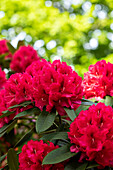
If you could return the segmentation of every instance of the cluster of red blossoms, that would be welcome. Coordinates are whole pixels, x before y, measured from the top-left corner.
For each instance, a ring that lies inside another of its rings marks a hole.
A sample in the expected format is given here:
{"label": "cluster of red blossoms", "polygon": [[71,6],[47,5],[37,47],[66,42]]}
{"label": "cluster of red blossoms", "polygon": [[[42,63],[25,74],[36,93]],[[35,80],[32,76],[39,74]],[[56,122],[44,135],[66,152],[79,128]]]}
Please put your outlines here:
{"label": "cluster of red blossoms", "polygon": [[[5,89],[2,89],[0,92],[0,117],[3,113],[2,112],[6,110],[10,107],[14,105],[19,104],[26,101],[32,100],[31,94],[29,94],[30,92],[30,88],[32,83],[31,80],[31,76],[27,75],[29,74],[23,73],[25,74],[20,73],[16,73],[16,74],[11,75],[9,79],[7,81],[5,85]],[[32,107],[32,106],[28,105],[30,106],[23,108],[22,107],[20,111],[20,108],[12,109],[13,113],[14,112],[16,113],[9,115],[11,116],[5,117],[0,119],[0,127],[1,127],[6,123],[7,123],[11,120],[12,120],[15,115],[16,114]]]}
{"label": "cluster of red blossoms", "polygon": [[78,103],[80,103],[80,100],[83,96],[83,89],[81,85],[82,81],[82,80],[75,71],[74,72],[70,66],[69,66],[64,62],[61,63],[60,60],[56,60],[51,64],[52,63],[45,61],[47,60],[43,60],[32,63],[26,70],[26,71],[32,78],[32,87],[31,92],[33,96],[33,100],[35,101],[35,105],[40,109],[43,110],[43,107],[46,106],[46,110],[50,112],[51,112],[52,109],[55,108],[61,116],[66,114],[64,107],[70,108],[75,110],[79,107]]}
{"label": "cluster of red blossoms", "polygon": [[0,40],[0,55],[6,54],[5,59],[9,59],[11,60],[10,67],[13,71],[18,72],[18,73],[21,72],[21,73],[24,72],[27,67],[33,62],[39,60],[40,57],[38,55],[36,50],[31,46],[30,45],[26,46],[20,46],[18,50],[12,55],[8,48],[7,43],[8,41],[4,39],[5,40]]}
{"label": "cluster of red blossoms", "polygon": [[[7,82],[5,86],[5,89],[0,92],[4,94],[5,95],[1,95],[1,100],[3,100],[4,101],[0,103],[0,113],[2,116],[2,111],[7,110],[8,107],[27,101],[35,102],[35,106],[39,108],[42,112],[44,106],[46,107],[46,111],[52,112],[52,109],[56,109],[61,116],[66,114],[64,107],[71,108],[76,110],[78,107],[83,96],[83,89],[81,85],[82,81],[82,78],[78,76],[78,74],[72,70],[70,66],[69,66],[64,62],[61,63],[59,60],[54,61],[52,64],[42,59],[41,61],[37,61],[31,64],[26,70],[26,72],[22,73],[18,73],[11,75]],[[4,119],[0,119],[2,123],[2,124],[7,123]],[[17,114],[21,111],[18,109],[16,109],[16,114]],[[33,106],[28,106],[27,108],[24,108],[25,110]]]}
{"label": "cluster of red blossoms", "polygon": [[91,161],[94,160],[100,165],[104,167],[107,166],[113,167],[113,110],[111,106],[105,106],[105,104],[103,103],[98,103],[95,107],[95,105],[90,106],[89,110],[83,111],[81,111],[79,115],[70,126],[70,132],[68,132],[68,136],[71,141],[74,145],[70,148],[71,152],[76,152],[76,153],[80,151],[81,152],[81,156],[79,161],[81,161],[84,159]]}
{"label": "cluster of red blossoms", "polygon": [[55,145],[51,142],[47,142],[49,143],[49,145],[45,143],[44,144],[42,140],[38,141],[34,141],[32,140],[28,142],[26,146],[25,144],[22,149],[22,151],[19,155],[19,161],[20,165],[19,166],[19,170],[64,170],[64,163],[60,163],[52,165],[44,165],[43,167],[42,162],[43,160],[46,155],[53,150],[54,150],[58,148],[58,146],[53,146]]}
{"label": "cluster of red blossoms", "polygon": [[108,95],[113,96],[113,64],[112,64],[108,62],[107,64],[105,60],[100,60],[102,61],[98,61],[95,65],[91,65],[89,66],[89,70],[88,72],[84,74],[84,78],[83,82],[84,92],[85,98],[90,98],[94,97],[98,100],[102,99],[103,98]]}
{"label": "cluster of red blossoms", "polygon": [[5,85],[7,78],[6,80],[6,75],[4,71],[2,71],[1,67],[0,69],[0,91],[4,86]]}
{"label": "cluster of red blossoms", "polygon": [[8,48],[7,44],[7,40],[0,40],[0,55],[7,54],[5,57],[5,59],[12,59],[12,55]]}
{"label": "cluster of red blossoms", "polygon": [[39,60],[39,56],[37,55],[37,51],[33,49],[33,46],[32,48],[29,44],[28,46],[20,46],[20,47],[14,54],[12,60],[10,64],[10,68],[14,71],[17,72],[24,72],[27,67],[33,62]]}

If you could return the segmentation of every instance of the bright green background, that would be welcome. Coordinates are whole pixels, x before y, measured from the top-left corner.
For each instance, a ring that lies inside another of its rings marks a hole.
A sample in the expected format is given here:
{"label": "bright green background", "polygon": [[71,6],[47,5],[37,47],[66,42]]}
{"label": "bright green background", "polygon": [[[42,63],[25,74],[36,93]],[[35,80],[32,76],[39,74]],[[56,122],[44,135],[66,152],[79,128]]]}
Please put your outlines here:
{"label": "bright green background", "polygon": [[[52,59],[55,55],[62,57],[62,60],[67,62],[70,65],[74,65],[77,72],[81,75],[87,71],[89,65],[103,58],[113,63],[113,4],[113,0],[92,0],[88,1],[82,0],[53,0],[49,1],[41,0],[2,0],[0,3],[0,20],[0,38],[6,38],[10,40],[14,40],[14,38],[18,36],[18,34],[24,31],[26,34],[25,38],[26,44],[34,45],[35,41],[40,40],[44,40],[44,45],[38,49],[39,54],[43,57],[47,59]],[[53,49],[48,49],[48,43],[54,40],[54,44],[56,41],[56,45]]]}

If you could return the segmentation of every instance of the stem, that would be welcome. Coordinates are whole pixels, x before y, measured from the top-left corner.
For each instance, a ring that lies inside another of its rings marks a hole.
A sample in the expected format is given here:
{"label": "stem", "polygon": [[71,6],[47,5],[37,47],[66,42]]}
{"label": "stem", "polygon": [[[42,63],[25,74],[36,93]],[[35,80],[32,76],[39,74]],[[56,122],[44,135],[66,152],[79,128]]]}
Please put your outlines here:
{"label": "stem", "polygon": [[30,129],[32,128],[27,125],[22,123],[18,123],[19,128],[20,126],[24,126],[29,129]]}
{"label": "stem", "polygon": [[70,142],[64,139],[59,139],[59,140],[70,144]]}
{"label": "stem", "polygon": [[54,122],[53,124],[58,128],[58,125]]}
{"label": "stem", "polygon": [[23,119],[28,120],[34,120],[32,119],[36,120],[38,119],[32,118],[20,118],[20,120],[25,120]]}
{"label": "stem", "polygon": [[57,129],[52,129],[54,130],[50,130],[45,132],[40,133],[40,135],[49,133],[57,131],[55,130]]}
{"label": "stem", "polygon": [[58,114],[59,119],[59,123],[62,124],[61,116]]}

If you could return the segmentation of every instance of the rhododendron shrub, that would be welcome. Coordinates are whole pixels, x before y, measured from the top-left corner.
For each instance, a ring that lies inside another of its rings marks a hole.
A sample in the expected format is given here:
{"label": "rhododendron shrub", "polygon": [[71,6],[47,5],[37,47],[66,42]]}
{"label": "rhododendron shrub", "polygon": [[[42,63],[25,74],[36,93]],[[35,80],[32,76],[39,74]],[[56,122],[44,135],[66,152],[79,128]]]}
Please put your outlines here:
{"label": "rhododendron shrub", "polygon": [[[32,170],[68,170],[79,169],[84,170],[93,168],[95,169],[108,169],[113,166],[113,101],[112,97],[113,89],[113,64],[107,63],[103,60],[98,62],[94,65],[91,65],[88,72],[84,76],[84,80],[74,71],[66,63],[59,60],[52,61],[53,63],[40,58],[35,50],[30,46],[21,46],[24,42],[19,42],[16,49],[7,41],[3,39],[2,44],[4,43],[6,47],[10,47],[10,51],[12,51],[13,57],[11,60],[7,60],[8,64],[7,66],[0,61],[2,69],[0,67],[0,139],[4,143],[0,152],[0,168],[15,170],[31,169]],[[101,104],[99,101],[91,102],[93,101],[88,99],[94,97],[98,100],[103,99]],[[4,54],[9,50],[2,50],[6,48],[2,45],[1,51],[5,51]],[[8,152],[7,149],[3,150],[5,142],[6,141]],[[8,67],[7,75],[3,70]],[[9,68],[9,61],[11,66],[12,72]],[[85,95],[85,100],[83,95]]]}
{"label": "rhododendron shrub", "polygon": [[24,72],[27,67],[34,61],[40,60],[39,59],[39,57],[36,50],[35,49],[34,50],[32,46],[28,45],[29,46],[20,46],[18,50],[14,53],[12,60],[10,64],[10,67],[13,71],[18,72]]}
{"label": "rhododendron shrub", "polygon": [[42,165],[42,162],[44,158],[47,154],[53,150],[57,149],[60,146],[53,146],[55,145],[51,142],[48,142],[48,144],[44,143],[42,140],[38,141],[35,141],[31,140],[27,143],[28,144],[23,146],[22,151],[19,155],[19,161],[20,165],[19,166],[19,170],[25,170],[23,169],[30,170],[51,170],[49,169],[54,170],[64,170],[64,164],[66,163],[62,163],[51,165]]}
{"label": "rhododendron shrub", "polygon": [[95,97],[98,101],[99,100],[103,98],[108,95],[111,96],[113,96],[113,64],[112,64],[108,62],[107,64],[105,60],[100,60],[102,61],[98,61],[96,64],[92,65],[89,66],[89,71],[86,73],[84,75],[83,85],[84,89],[84,95],[86,99]]}
{"label": "rhododendron shrub", "polygon": [[8,41],[4,39],[5,40],[0,40],[0,55],[5,55],[6,53],[5,59],[12,59],[12,55],[7,45],[7,43]]}
{"label": "rhododendron shrub", "polygon": [[98,103],[95,107],[95,105],[90,106],[88,110],[84,111],[81,111],[79,115],[70,126],[70,132],[68,132],[68,135],[71,142],[73,144],[70,149],[72,153],[73,152],[81,152],[81,156],[79,161],[81,161],[84,159],[88,160],[89,161],[95,160],[98,164],[104,166],[102,167],[108,166],[112,166],[113,168],[113,108],[112,110],[111,106],[105,106],[105,104],[103,103]]}

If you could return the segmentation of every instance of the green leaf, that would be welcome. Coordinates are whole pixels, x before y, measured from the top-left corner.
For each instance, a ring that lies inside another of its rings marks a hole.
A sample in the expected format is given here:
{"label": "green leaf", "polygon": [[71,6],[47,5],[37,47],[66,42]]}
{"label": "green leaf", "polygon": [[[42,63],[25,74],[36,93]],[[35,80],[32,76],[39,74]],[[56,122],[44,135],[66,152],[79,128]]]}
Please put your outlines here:
{"label": "green leaf", "polygon": [[64,109],[71,120],[74,121],[75,118],[77,117],[74,110],[71,110],[67,108],[64,108]]}
{"label": "green leaf", "polygon": [[85,102],[89,102],[94,103],[94,102],[88,99],[82,98],[81,100]]}
{"label": "green leaf", "polygon": [[0,129],[0,134],[4,132],[3,131],[7,130],[5,129],[10,125],[6,124],[1,128]]}
{"label": "green leaf", "polygon": [[[19,106],[24,107],[25,107],[29,105],[30,103],[31,105],[31,101],[27,101],[22,103],[21,104],[12,106],[7,109],[12,109],[17,107],[21,107]],[[0,118],[2,118],[10,115],[14,113],[15,112],[12,112],[8,110],[1,112],[4,114],[0,116]],[[22,111],[24,112],[21,112],[21,114],[20,114],[19,114],[14,117],[18,117],[18,116],[19,115],[19,118],[20,117],[22,113],[24,115],[23,116],[27,114],[26,111]],[[30,109],[29,108],[29,110],[30,110]]]}
{"label": "green leaf", "polygon": [[85,170],[88,163],[83,163],[85,164],[81,164],[78,168],[77,166],[76,170]]}
{"label": "green leaf", "polygon": [[14,54],[16,50],[8,41],[7,43],[7,47],[8,45],[9,51],[13,54]]}
{"label": "green leaf", "polygon": [[16,119],[27,115],[32,113],[30,108],[29,110],[27,110],[17,114],[13,119]]}
{"label": "green leaf", "polygon": [[78,116],[81,111],[84,110],[84,111],[88,109],[90,106],[86,106],[82,105],[78,107],[75,112],[77,116]]}
{"label": "green leaf", "polygon": [[6,117],[14,113],[15,112],[11,112],[7,110],[8,111],[4,111],[1,113],[3,113],[0,117],[1,118]]}
{"label": "green leaf", "polygon": [[68,164],[67,164],[64,170],[76,170],[76,162]]}
{"label": "green leaf", "polygon": [[19,49],[20,46],[24,46],[25,44],[23,40],[19,40],[17,45],[17,49]]}
{"label": "green leaf", "polygon": [[70,146],[72,145],[69,144],[67,145],[65,145],[59,148],[54,150],[47,154],[43,160],[43,164],[42,162],[43,165],[48,164],[55,164],[61,162],[70,158],[76,155],[78,153],[74,153],[70,152]]}
{"label": "green leaf", "polygon": [[3,53],[5,54],[0,54],[0,61],[3,60],[4,60],[5,56],[6,56],[10,53]]}
{"label": "green leaf", "polygon": [[10,109],[18,107],[25,107],[33,103],[30,101],[25,101],[27,102],[20,103],[20,104],[9,107],[8,109]]}
{"label": "green leaf", "polygon": [[70,162],[66,165],[66,166],[64,170],[85,170],[88,163],[78,163],[78,160],[74,160]]}
{"label": "green leaf", "polygon": [[2,133],[0,133],[0,137],[1,137],[7,132],[5,131]]}
{"label": "green leaf", "polygon": [[9,150],[7,156],[8,165],[11,170],[18,170],[19,167],[18,162],[17,155],[14,149],[12,148],[10,149]]}
{"label": "green leaf", "polygon": [[51,141],[57,139],[68,139],[68,135],[67,132],[55,132],[53,133],[52,133],[45,135],[40,139],[45,140]]}
{"label": "green leaf", "polygon": [[6,132],[9,133],[14,127],[17,121],[15,119],[8,127]]}
{"label": "green leaf", "polygon": [[11,132],[11,130],[14,126],[16,124],[16,120],[14,121],[13,122],[9,124],[5,124],[1,129],[0,127],[0,137],[2,137],[7,131],[7,134],[10,130]]}
{"label": "green leaf", "polygon": [[113,98],[109,96],[106,96],[105,99],[105,105],[106,105],[109,106],[107,105],[113,106]]}
{"label": "green leaf", "polygon": [[98,166],[100,165],[95,162],[89,162],[89,163],[86,169],[90,169]]}
{"label": "green leaf", "polygon": [[8,165],[6,165],[6,166],[0,169],[1,170],[9,170]]}
{"label": "green leaf", "polygon": [[43,110],[37,119],[36,124],[36,129],[37,133],[38,133],[42,132],[46,130],[50,127],[51,127],[55,119],[56,115],[56,113],[51,113],[44,111]]}
{"label": "green leaf", "polygon": [[84,99],[84,98],[81,100],[81,102],[82,100],[81,105],[90,106],[94,104],[97,105],[97,103],[95,103],[90,100]]}
{"label": "green leaf", "polygon": [[17,114],[13,119],[16,119],[27,115],[32,114],[37,111],[39,111],[39,109],[37,108],[32,108],[30,109],[29,109]]}
{"label": "green leaf", "polygon": [[25,134],[15,145],[14,147],[16,147],[20,146],[30,139],[32,135],[32,132],[34,128],[33,128]]}
{"label": "green leaf", "polygon": [[61,119],[69,125],[73,122],[65,119]]}
{"label": "green leaf", "polygon": [[0,164],[2,162],[7,155],[6,153],[5,155],[1,156],[0,159]]}

